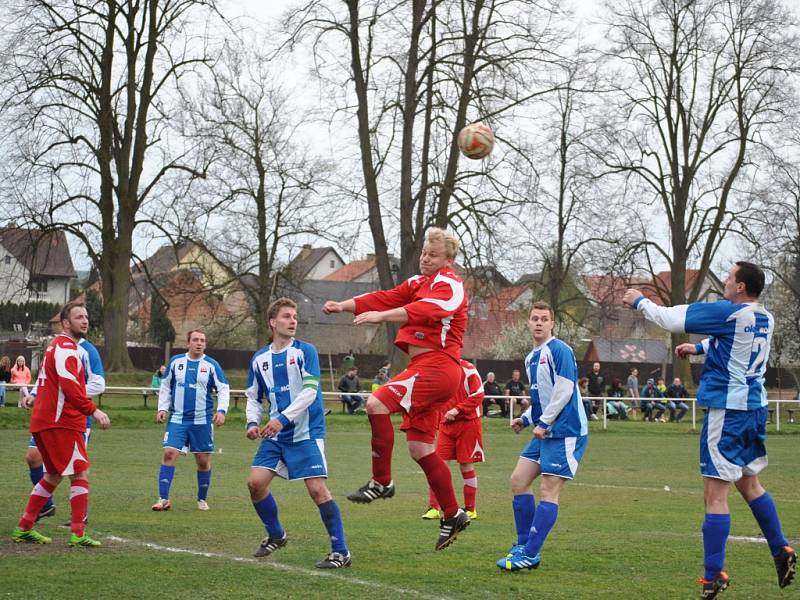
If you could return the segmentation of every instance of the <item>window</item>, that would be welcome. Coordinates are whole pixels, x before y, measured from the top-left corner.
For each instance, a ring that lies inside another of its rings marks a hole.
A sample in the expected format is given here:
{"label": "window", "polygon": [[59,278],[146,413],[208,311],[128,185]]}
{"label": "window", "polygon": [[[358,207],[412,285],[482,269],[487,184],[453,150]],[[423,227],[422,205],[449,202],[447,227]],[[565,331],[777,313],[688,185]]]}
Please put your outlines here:
{"label": "window", "polygon": [[333,269],[334,267],[335,269],[335,260],[331,259],[329,262],[329,268]]}
{"label": "window", "polygon": [[4,258],[4,261],[5,265],[10,265],[12,257],[10,255],[6,255]]}
{"label": "window", "polygon": [[28,286],[29,290],[34,292],[45,293],[48,291],[48,280],[41,278],[39,279],[31,279]]}

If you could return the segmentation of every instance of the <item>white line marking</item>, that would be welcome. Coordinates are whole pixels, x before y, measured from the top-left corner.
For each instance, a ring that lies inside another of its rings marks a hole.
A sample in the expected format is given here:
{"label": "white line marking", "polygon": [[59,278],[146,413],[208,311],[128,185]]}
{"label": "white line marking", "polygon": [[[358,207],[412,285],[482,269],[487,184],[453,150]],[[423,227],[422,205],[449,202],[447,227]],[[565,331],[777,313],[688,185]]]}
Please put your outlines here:
{"label": "white line marking", "polygon": [[738,541],[750,543],[767,543],[766,539],[762,537],[742,536],[732,536],[732,535],[728,537],[728,540]]}
{"label": "white line marking", "polygon": [[453,600],[445,596],[435,596],[411,589],[387,585],[372,581],[341,575],[328,571],[307,569],[271,561],[261,561],[255,558],[237,556],[220,553],[202,551],[185,548],[172,547],[163,545],[124,538],[112,535],[104,535],[105,539],[125,544],[141,546],[156,551],[227,560],[241,563],[254,564],[268,568],[311,576],[332,578],[346,583],[359,585],[430,600]]}

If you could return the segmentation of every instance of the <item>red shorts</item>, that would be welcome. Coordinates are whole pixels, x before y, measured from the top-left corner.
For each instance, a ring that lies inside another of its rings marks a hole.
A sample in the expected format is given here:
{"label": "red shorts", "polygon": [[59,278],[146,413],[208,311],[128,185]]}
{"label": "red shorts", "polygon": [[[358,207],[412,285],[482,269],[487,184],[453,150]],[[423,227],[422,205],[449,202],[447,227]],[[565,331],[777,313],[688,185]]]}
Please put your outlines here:
{"label": "red shorts", "polygon": [[418,355],[413,358],[406,369],[391,379],[372,394],[392,412],[404,412],[401,430],[408,432],[408,439],[433,443],[445,407],[452,397],[453,391],[462,386],[464,373],[459,363],[449,356],[441,352],[430,351]]}
{"label": "red shorts", "polygon": [[484,462],[485,456],[483,447],[482,426],[480,419],[470,419],[443,424],[439,430],[436,454],[446,461],[455,459],[460,464]]}
{"label": "red shorts", "polygon": [[65,476],[80,473],[87,470],[90,466],[86,449],[84,433],[70,429],[57,428],[34,432],[33,436],[40,452],[47,472],[53,474]]}

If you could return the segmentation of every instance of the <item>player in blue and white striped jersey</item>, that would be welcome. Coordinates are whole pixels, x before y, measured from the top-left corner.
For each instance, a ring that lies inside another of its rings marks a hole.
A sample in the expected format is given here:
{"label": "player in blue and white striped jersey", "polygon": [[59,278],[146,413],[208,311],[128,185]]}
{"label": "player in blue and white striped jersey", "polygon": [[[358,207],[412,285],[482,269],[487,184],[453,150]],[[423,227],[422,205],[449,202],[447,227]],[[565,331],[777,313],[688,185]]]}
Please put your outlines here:
{"label": "player in blue and white striped jersey", "polygon": [[[81,338],[77,345],[77,353],[82,365],[85,380],[87,395],[91,397],[95,397],[103,393],[106,385],[105,374],[100,355],[95,346],[85,338]],[[41,454],[32,435],[31,435],[25,458],[29,468],[29,475],[34,487],[42,478],[45,471]],[[56,511],[52,496],[51,496],[38,515],[37,520],[54,515]],[[28,396],[21,399],[19,405],[24,408],[31,408],[36,399],[36,385]],[[92,416],[87,416],[85,439],[87,446],[91,435],[92,421]]]}
{"label": "player in blue and white striped jersey", "polygon": [[[540,561],[540,551],[558,516],[560,490],[566,481],[574,478],[588,441],[587,419],[577,382],[577,366],[574,352],[570,346],[553,336],[554,316],[552,307],[545,302],[536,302],[531,309],[527,325],[535,346],[524,361],[530,384],[531,404],[522,417],[512,421],[512,428],[518,433],[529,425],[534,425],[533,438],[523,451],[511,476],[513,499],[512,503],[518,539],[506,556],[497,561],[497,567],[509,571],[538,568]],[[530,485],[541,475],[540,502],[537,508]]]}
{"label": "player in blue and white striped jersey", "polygon": [[768,543],[774,559],[780,587],[790,585],[795,573],[796,555],[783,534],[775,504],[759,481],[758,474],[767,464],[766,441],[767,401],[764,380],[774,326],[774,317],[757,301],[766,283],[763,271],[752,263],[740,261],[731,268],[725,281],[723,301],[666,307],[656,305],[634,289],[627,290],[622,302],[644,313],[645,317],[672,332],[710,335],[699,344],[684,343],[675,348],[676,355],[683,358],[693,354],[707,354],[697,395],[699,405],[707,407],[700,442],[700,467],[704,482],[705,516],[703,527],[705,572],[701,580],[704,598],[712,598],[728,586],[729,578],[724,570],[725,548],[731,521],[727,499],[730,483],[734,484],[751,509]]}
{"label": "player in blue and white striped jersey", "polygon": [[[199,510],[209,510],[207,499],[211,481],[210,454],[214,452],[213,426],[223,426],[229,404],[230,389],[222,368],[216,360],[204,354],[206,346],[206,336],[203,331],[193,330],[187,334],[188,348],[186,353],[177,355],[170,360],[160,387],[156,423],[164,423],[169,418],[162,444],[164,451],[159,473],[159,499],[151,508],[155,511],[165,511],[171,508],[169,496],[178,456],[184,446],[189,445],[196,461],[198,486],[197,505]],[[214,413],[213,390],[217,396],[217,409]]]}
{"label": "player in blue and white striped jersey", "polygon": [[[324,569],[350,567],[352,560],[345,539],[340,511],[326,484],[327,464],[324,448],[325,426],[318,354],[314,346],[294,338],[297,326],[297,304],[288,298],[279,298],[270,305],[267,315],[273,338],[271,344],[257,351],[252,359],[248,376],[246,437],[253,440],[263,438],[255,455],[247,482],[253,506],[268,533],[254,553],[255,557],[266,557],[287,544],[287,535],[278,517],[278,506],[269,488],[275,474],[287,480],[303,480],[310,496],[317,506],[331,542],[331,551],[326,558],[316,563],[316,567]],[[268,417],[267,425],[259,426],[266,404]]]}

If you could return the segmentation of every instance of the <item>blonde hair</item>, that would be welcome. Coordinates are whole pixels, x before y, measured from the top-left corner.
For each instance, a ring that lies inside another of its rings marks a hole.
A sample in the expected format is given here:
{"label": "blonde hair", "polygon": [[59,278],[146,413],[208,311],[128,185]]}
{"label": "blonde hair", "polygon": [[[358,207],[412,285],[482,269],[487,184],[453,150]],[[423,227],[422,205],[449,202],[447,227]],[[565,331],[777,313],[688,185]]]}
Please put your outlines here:
{"label": "blonde hair", "polygon": [[15,362],[15,366],[19,367],[19,363],[21,359],[22,362],[22,366],[24,367],[26,364],[25,357],[21,355],[20,355],[16,358]]}
{"label": "blonde hair", "polygon": [[458,239],[451,233],[443,229],[436,227],[430,227],[426,233],[426,241],[429,243],[440,241],[444,243],[446,254],[448,258],[454,259],[458,252],[460,244]]}

